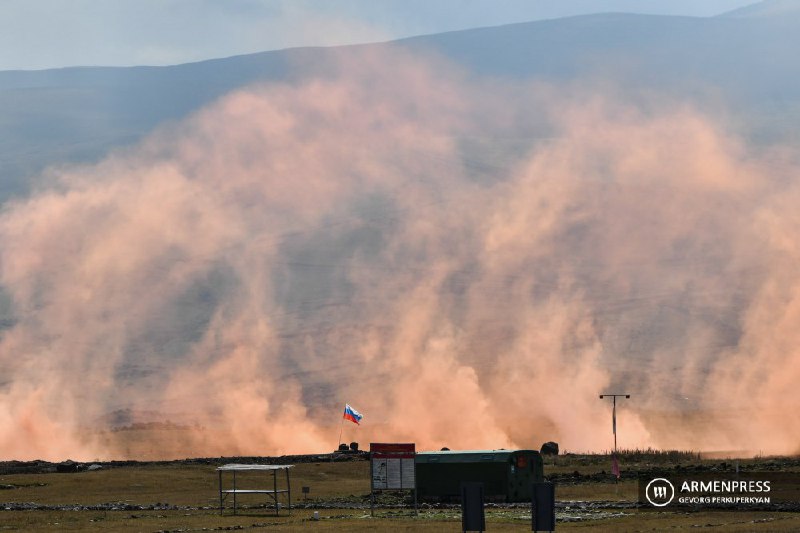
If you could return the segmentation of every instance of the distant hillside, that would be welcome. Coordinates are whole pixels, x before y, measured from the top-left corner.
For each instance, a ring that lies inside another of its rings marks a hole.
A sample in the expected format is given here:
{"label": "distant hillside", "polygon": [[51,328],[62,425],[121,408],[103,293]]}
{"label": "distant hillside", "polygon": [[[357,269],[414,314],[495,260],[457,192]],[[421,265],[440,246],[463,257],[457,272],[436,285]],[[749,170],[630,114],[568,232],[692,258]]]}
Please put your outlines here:
{"label": "distant hillside", "polygon": [[[796,37],[800,32],[800,18],[783,16],[786,11],[796,12],[797,2],[775,0],[740,10],[725,17],[699,18],[613,14],[576,17],[446,33],[402,40],[399,45],[418,52],[431,50],[467,67],[475,74],[552,81],[568,81],[586,78],[611,80],[625,88],[654,89],[676,98],[728,102],[743,118],[754,135],[766,137],[793,135],[800,101],[800,65],[796,60]],[[308,48],[262,53],[167,67],[101,68],[70,68],[40,71],[0,71],[0,198],[26,190],[31,178],[53,163],[97,160],[113,147],[132,143],[162,122],[180,118],[233,89],[256,81],[284,81],[311,76],[324,70],[334,49]],[[337,49],[345,52],[363,47],[357,46]]]}
{"label": "distant hillside", "polygon": [[796,0],[765,0],[758,3],[731,11],[722,15],[723,17],[744,18],[749,18],[785,16],[800,16],[800,3]]}

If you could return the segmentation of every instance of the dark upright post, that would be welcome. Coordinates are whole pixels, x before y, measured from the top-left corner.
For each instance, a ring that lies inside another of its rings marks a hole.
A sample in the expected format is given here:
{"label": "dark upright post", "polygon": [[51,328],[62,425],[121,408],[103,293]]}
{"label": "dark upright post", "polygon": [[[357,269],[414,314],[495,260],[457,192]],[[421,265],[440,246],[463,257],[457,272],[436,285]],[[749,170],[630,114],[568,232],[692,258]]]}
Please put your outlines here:
{"label": "dark upright post", "polygon": [[549,482],[532,483],[532,531],[555,531],[555,497],[554,484]]}
{"label": "dark upright post", "polygon": [[483,483],[462,483],[461,488],[462,528],[462,532],[473,531],[477,531],[481,532],[485,531],[484,496],[484,487]]}

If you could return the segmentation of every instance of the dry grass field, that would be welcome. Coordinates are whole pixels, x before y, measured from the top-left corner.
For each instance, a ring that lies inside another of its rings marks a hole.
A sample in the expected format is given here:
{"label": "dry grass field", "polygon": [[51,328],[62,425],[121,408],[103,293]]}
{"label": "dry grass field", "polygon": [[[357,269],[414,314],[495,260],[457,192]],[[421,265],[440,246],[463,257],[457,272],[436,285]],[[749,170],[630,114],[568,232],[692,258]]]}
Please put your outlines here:
{"label": "dry grass field", "polygon": [[[160,463],[106,464],[100,470],[71,473],[7,473],[0,476],[0,531],[71,531],[170,532],[247,530],[252,531],[460,531],[460,509],[456,506],[423,505],[417,518],[407,509],[392,506],[380,507],[372,518],[369,509],[368,461],[331,462],[322,460],[296,464],[291,473],[294,507],[289,514],[285,508],[277,518],[261,496],[241,496],[239,513],[234,517],[229,508],[220,516],[216,467],[218,460]],[[616,484],[611,480],[599,480],[592,476],[609,470],[608,456],[569,455],[546,459],[545,473],[557,479],[558,529],[606,532],[631,531],[800,531],[800,512],[740,512],[651,513],[616,504],[636,501],[636,480],[628,478]],[[524,505],[487,506],[487,531],[530,531],[530,508]],[[718,465],[720,460],[710,461],[691,455],[667,457],[656,454],[627,455],[621,463],[627,472],[659,465]],[[264,473],[252,473],[240,480],[240,487],[265,485]],[[785,460],[780,469],[797,470],[797,460]],[[306,501],[300,492],[301,486],[311,487]],[[741,463],[753,465],[758,459]],[[311,518],[316,510],[319,520]]]}

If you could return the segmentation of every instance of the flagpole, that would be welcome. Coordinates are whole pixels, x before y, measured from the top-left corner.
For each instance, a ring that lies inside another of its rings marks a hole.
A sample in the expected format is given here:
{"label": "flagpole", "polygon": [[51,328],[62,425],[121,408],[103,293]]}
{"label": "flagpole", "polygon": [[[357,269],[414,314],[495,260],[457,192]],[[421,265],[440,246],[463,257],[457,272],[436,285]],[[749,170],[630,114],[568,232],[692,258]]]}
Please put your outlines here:
{"label": "flagpole", "polygon": [[340,445],[341,447],[341,440],[343,428],[343,423],[345,418],[344,411],[343,413],[340,426],[340,430],[339,441],[337,445],[337,450],[338,452]]}

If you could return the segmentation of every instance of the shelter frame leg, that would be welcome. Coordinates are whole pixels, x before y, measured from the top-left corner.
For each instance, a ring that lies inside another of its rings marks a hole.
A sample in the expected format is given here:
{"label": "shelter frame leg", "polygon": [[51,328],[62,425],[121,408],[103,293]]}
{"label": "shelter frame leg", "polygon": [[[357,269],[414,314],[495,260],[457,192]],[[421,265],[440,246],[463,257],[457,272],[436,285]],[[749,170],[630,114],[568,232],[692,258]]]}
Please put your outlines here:
{"label": "shelter frame leg", "polygon": [[291,504],[291,494],[290,479],[289,470],[287,467],[285,470],[286,474],[287,492],[287,497],[288,513],[291,514],[292,505]]}
{"label": "shelter frame leg", "polygon": [[280,515],[279,514],[278,492],[277,491],[277,471],[273,470],[273,489],[274,503],[276,516]]}

